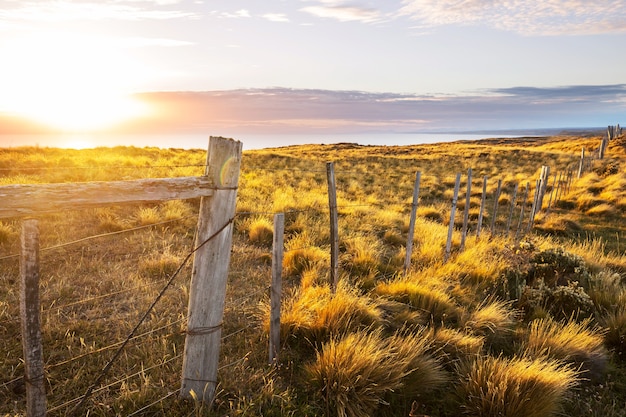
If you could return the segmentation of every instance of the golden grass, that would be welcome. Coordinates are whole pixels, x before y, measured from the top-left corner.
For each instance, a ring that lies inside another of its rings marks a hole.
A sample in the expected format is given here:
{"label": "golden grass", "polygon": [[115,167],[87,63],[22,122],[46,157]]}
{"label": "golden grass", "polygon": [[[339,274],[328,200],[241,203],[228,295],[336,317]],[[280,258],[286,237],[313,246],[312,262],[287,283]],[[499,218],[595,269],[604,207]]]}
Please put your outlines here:
{"label": "golden grass", "polygon": [[327,407],[327,414],[343,417],[368,417],[376,414],[377,410],[387,402],[389,394],[407,391],[413,396],[428,392],[445,382],[446,378],[439,364],[428,356],[429,342],[425,330],[421,329],[413,333],[403,332],[384,339],[380,331],[368,332],[362,331],[339,338],[333,338],[318,351],[314,362],[306,365],[305,370],[308,378]]}
{"label": "golden grass", "polygon": [[509,359],[498,357],[479,357],[470,366],[464,375],[458,388],[458,395],[460,399],[463,415],[481,417],[501,416],[520,417],[548,417],[557,413],[561,404],[565,399],[567,392],[577,384],[577,372],[571,367],[563,366],[560,362],[544,359],[531,359],[523,357],[516,357]]}
{"label": "golden grass", "polygon": [[528,338],[524,346],[525,353],[534,357],[548,356],[555,359],[574,363],[580,365],[594,377],[599,377],[604,370],[607,360],[607,353],[604,347],[603,330],[591,324],[590,318],[580,322],[570,321],[563,323],[554,321],[550,319],[541,319],[530,322]]}

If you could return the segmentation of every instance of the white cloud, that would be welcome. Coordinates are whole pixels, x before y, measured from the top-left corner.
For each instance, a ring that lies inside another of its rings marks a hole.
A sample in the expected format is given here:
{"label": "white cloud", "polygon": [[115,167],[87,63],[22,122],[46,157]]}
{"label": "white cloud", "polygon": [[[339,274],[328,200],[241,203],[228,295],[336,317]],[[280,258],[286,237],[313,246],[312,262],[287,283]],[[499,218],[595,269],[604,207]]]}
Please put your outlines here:
{"label": "white cloud", "polygon": [[245,9],[241,9],[233,13],[228,12],[224,12],[220,14],[220,17],[225,18],[247,18],[251,17],[250,12]]}
{"label": "white cloud", "polygon": [[289,22],[289,18],[284,14],[276,13],[266,13],[268,14],[263,14],[262,17],[270,21],[275,22]]}
{"label": "white cloud", "polygon": [[[85,1],[81,2],[63,1],[42,1],[32,2],[20,2],[18,8],[0,8],[0,21],[54,22],[86,20],[163,20],[181,18],[197,17],[194,13],[178,10],[163,10],[147,9],[136,5],[115,3]],[[170,1],[150,0],[154,4],[174,4]]]}
{"label": "white cloud", "polygon": [[343,6],[336,3],[338,2],[322,2],[330,5],[307,6],[300,10],[318,17],[335,19],[342,22],[355,21],[359,21],[365,23],[369,23],[379,21],[381,18],[381,13],[377,10],[352,6]]}
{"label": "white cloud", "polygon": [[468,0],[463,1],[453,0],[403,0],[403,7],[399,10],[399,14],[408,16],[420,23],[423,28],[444,25],[484,25],[503,30],[512,31],[525,35],[542,35],[585,34],[626,32],[626,0],[597,0],[593,1],[579,0]]}

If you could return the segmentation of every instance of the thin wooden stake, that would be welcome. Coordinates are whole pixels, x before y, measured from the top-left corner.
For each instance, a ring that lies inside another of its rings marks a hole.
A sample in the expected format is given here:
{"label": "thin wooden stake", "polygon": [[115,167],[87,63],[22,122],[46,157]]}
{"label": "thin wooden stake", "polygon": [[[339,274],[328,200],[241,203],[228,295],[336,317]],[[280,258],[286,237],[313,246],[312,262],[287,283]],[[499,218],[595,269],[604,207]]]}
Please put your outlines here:
{"label": "thin wooden stake", "polygon": [[195,253],[190,287],[187,329],[184,350],[181,391],[181,398],[192,398],[207,403],[213,402],[217,382],[217,377],[226,288],[232,245],[233,224],[242,150],[241,142],[219,137],[211,137],[208,150],[206,174],[219,187],[211,197],[202,197],[200,204],[196,240],[196,247],[200,247]]}
{"label": "thin wooden stake", "polygon": [[444,263],[450,258],[451,251],[452,240],[454,228],[454,223],[458,198],[460,183],[461,174],[459,172],[456,176],[454,192],[452,201],[450,219],[448,235],[447,240],[444,257]]}
{"label": "thin wooden stake", "polygon": [[516,232],[515,236],[515,240],[518,241],[521,236],[521,232],[522,228],[524,213],[524,209],[527,203],[528,196],[529,192],[529,185],[528,181],[525,188],[525,192],[522,201],[518,223]]}
{"label": "thin wooden stake", "polygon": [[486,200],[486,193],[488,177],[484,176],[483,180],[483,184],[481,202],[479,213],[478,221],[477,225],[476,236],[479,237],[481,232],[482,225]]}
{"label": "thin wooden stake", "polygon": [[499,201],[500,196],[501,192],[502,181],[503,180],[499,179],[494,201],[493,216],[491,220],[491,234],[495,236],[495,229],[497,216]]}
{"label": "thin wooden stake", "polygon": [[536,186],[532,205],[528,224],[528,233],[533,228],[534,222],[536,212],[540,190],[540,180],[536,180]]}
{"label": "thin wooden stake", "polygon": [[43,350],[41,335],[40,320],[39,275],[39,235],[38,220],[30,219],[24,221],[22,226],[21,241],[20,274],[21,278],[20,285],[20,307],[22,340],[24,360],[26,391],[26,417],[46,416],[46,397],[44,381],[44,373]]}
{"label": "thin wooden stake", "polygon": [[549,201],[547,210],[550,211],[552,207],[553,196],[555,195],[555,188],[557,180],[557,175],[555,172],[554,176],[553,183],[551,188]]}
{"label": "thin wooden stake", "polygon": [[334,162],[327,162],[327,169],[328,191],[329,200],[330,218],[331,257],[331,262],[330,279],[331,293],[335,294],[338,284],[338,267],[339,249],[338,226],[338,218],[337,201],[336,184],[334,166]]}
{"label": "thin wooden stake", "polygon": [[408,274],[411,266],[411,261],[415,226],[418,203],[419,192],[421,177],[421,173],[419,170],[416,174],[414,185],[412,206],[409,225],[404,266],[404,275]]}
{"label": "thin wooden stake", "polygon": [[467,179],[466,198],[464,210],[463,222],[461,238],[460,249],[461,253],[465,247],[465,243],[468,229],[469,213],[471,193],[472,175],[472,170],[470,167],[468,170]]}
{"label": "thin wooden stake", "polygon": [[509,214],[506,227],[506,235],[508,236],[510,232],[510,229],[512,221],[514,209],[516,204],[516,200],[518,191],[519,184],[515,183],[514,189],[511,201],[510,207]]}
{"label": "thin wooden stake", "polygon": [[282,288],[282,271],[284,248],[284,213],[279,213],[274,216],[273,248],[272,249],[272,275],[270,325],[269,356],[269,365],[273,364],[277,362],[280,348],[280,327],[281,321],[280,316]]}
{"label": "thin wooden stake", "polygon": [[585,150],[583,146],[581,153],[581,156],[579,164],[579,168],[577,178],[580,179],[582,175],[584,167],[585,157]]}

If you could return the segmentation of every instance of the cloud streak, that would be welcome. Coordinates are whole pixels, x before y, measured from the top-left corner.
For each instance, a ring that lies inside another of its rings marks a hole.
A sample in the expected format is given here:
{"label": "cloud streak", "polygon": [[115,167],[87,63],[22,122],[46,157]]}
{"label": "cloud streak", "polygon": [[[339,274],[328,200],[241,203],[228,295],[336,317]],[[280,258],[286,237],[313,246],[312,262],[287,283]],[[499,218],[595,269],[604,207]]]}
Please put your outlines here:
{"label": "cloud streak", "polygon": [[424,28],[448,25],[476,26],[483,25],[506,31],[512,31],[526,36],[549,35],[572,35],[626,32],[626,3],[622,0],[598,0],[594,1],[574,0],[469,0],[460,2],[456,0],[403,0],[403,5],[399,11],[399,15],[407,16],[416,21]]}
{"label": "cloud streak", "polygon": [[270,133],[400,133],[417,132],[552,128],[579,127],[597,127],[619,122],[618,117],[626,112],[626,84],[598,86],[575,86],[544,88],[520,87],[486,90],[462,96],[448,95],[421,95],[351,91],[303,90],[280,88],[177,93],[171,92],[140,94],[139,98],[152,104],[157,111],[153,119],[141,121],[125,127],[136,132],[150,129],[155,132],[183,132]]}

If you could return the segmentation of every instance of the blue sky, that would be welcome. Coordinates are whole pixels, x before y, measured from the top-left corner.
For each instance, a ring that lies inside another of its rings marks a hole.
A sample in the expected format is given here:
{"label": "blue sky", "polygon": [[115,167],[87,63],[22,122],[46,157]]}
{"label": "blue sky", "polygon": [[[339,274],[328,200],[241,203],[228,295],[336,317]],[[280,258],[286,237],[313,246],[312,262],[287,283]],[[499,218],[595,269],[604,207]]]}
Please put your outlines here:
{"label": "blue sky", "polygon": [[[212,107],[195,97],[193,101],[205,122],[202,130],[216,126],[227,130],[245,123],[270,131],[320,129],[330,131],[380,129],[393,131],[528,128],[570,126],[599,126],[617,123],[626,110],[626,1],[540,0],[387,0],[383,1],[301,0],[231,0],[203,1],[161,0],[36,0],[0,0],[0,117],[20,116],[67,128],[86,129],[134,116],[150,117],[118,97],[132,93],[157,92],[210,91]],[[223,117],[216,94],[245,99],[255,95],[263,100],[249,100]],[[159,96],[171,110],[179,95]],[[281,112],[268,111],[266,103],[275,103],[279,92]],[[334,108],[311,105],[312,101],[330,103]],[[110,116],[104,120],[90,120],[96,114]],[[84,126],[68,123],[72,118],[84,121]]]}

